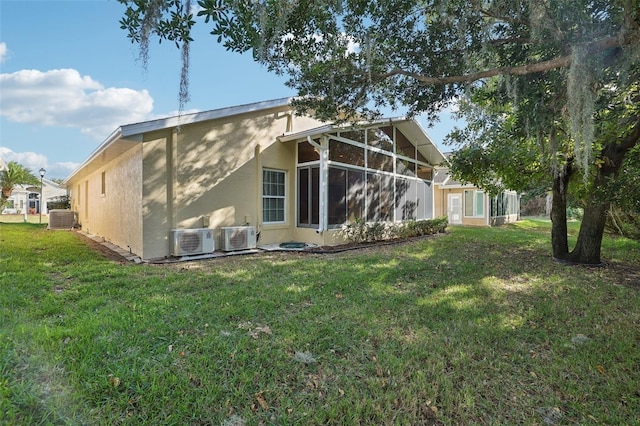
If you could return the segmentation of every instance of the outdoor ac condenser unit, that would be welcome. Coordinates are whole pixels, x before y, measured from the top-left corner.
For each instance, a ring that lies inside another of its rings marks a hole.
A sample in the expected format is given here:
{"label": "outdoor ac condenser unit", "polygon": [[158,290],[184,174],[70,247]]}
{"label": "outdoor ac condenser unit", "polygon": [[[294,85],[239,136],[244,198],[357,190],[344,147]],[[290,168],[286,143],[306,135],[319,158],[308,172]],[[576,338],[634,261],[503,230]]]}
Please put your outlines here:
{"label": "outdoor ac condenser unit", "polygon": [[254,248],[256,247],[256,230],[254,226],[239,226],[235,227],[222,227],[222,250],[227,251],[240,250]]}
{"label": "outdoor ac condenser unit", "polygon": [[58,229],[72,229],[76,222],[75,212],[70,210],[62,209],[55,209],[49,211],[49,229],[55,230]]}
{"label": "outdoor ac condenser unit", "polygon": [[198,229],[175,229],[171,231],[171,255],[176,256],[194,255],[201,254],[211,253],[215,250],[214,239],[214,229],[204,228]]}

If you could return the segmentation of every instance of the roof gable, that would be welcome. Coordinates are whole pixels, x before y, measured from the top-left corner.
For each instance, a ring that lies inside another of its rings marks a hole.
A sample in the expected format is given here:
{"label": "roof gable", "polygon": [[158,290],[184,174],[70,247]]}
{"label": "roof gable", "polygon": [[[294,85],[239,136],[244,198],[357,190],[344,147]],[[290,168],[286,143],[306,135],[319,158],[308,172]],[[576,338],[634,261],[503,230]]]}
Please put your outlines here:
{"label": "roof gable", "polygon": [[323,135],[346,130],[350,128],[366,129],[386,125],[394,125],[408,138],[410,142],[416,146],[419,153],[432,165],[437,165],[447,162],[444,156],[433,142],[419,123],[415,120],[403,117],[396,118],[389,118],[371,121],[367,121],[354,124],[329,124],[299,132],[290,133],[282,135],[279,139],[284,142],[304,139],[308,137],[314,138]]}
{"label": "roof gable", "polygon": [[72,180],[85,175],[118,157],[136,145],[143,142],[142,135],[146,133],[228,117],[289,106],[292,98],[283,98],[274,100],[253,103],[175,116],[124,125],[119,127],[99,146],[95,149],[85,161],[81,164],[63,181],[62,185],[66,185]]}
{"label": "roof gable", "polygon": [[265,101],[211,110],[188,114],[174,116],[132,124],[120,126],[122,137],[124,137],[191,124],[207,121],[269,109],[288,106],[291,102],[291,98],[283,98],[274,100]]}

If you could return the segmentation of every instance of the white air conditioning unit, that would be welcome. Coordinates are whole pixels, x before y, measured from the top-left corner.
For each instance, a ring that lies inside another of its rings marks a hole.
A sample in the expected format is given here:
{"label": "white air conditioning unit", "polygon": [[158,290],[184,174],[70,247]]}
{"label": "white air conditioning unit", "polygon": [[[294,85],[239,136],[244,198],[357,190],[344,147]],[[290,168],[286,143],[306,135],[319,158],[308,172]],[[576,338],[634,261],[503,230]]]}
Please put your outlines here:
{"label": "white air conditioning unit", "polygon": [[222,250],[227,251],[240,250],[254,248],[256,247],[256,230],[254,226],[239,226],[235,227],[222,227]]}
{"label": "white air conditioning unit", "polygon": [[176,256],[195,255],[199,254],[212,253],[215,247],[214,242],[214,229],[204,228],[198,229],[175,229],[171,231],[171,255]]}

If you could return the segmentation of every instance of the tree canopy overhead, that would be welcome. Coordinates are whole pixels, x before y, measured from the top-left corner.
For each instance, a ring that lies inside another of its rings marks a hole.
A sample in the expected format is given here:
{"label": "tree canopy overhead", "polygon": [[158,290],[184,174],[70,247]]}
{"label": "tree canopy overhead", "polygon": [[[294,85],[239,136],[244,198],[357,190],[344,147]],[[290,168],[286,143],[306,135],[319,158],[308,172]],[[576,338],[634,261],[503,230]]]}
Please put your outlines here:
{"label": "tree canopy overhead", "polygon": [[397,0],[381,1],[359,0],[199,0],[195,9],[189,0],[119,0],[128,6],[120,25],[133,41],[140,42],[143,56],[147,54],[149,37],[153,35],[175,42],[180,46],[188,45],[195,14],[204,18],[204,23],[227,49],[238,52],[251,51],[255,59],[272,71],[290,76],[288,84],[302,96],[310,96],[299,105],[311,107],[324,118],[334,118],[344,111],[374,113],[376,108],[385,105],[408,105],[411,113],[427,113],[433,116],[445,105],[465,91],[469,84],[497,75],[523,75],[570,67],[577,57],[598,57],[603,61],[621,54],[638,55],[637,46],[640,42],[640,21],[638,0],[422,0]]}

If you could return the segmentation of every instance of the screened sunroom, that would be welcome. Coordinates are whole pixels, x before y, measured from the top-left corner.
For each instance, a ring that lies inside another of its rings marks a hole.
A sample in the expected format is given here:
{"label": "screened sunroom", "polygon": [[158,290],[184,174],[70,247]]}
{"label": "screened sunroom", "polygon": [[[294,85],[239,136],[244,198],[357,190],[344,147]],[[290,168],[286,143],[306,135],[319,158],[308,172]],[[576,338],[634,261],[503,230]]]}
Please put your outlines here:
{"label": "screened sunroom", "polygon": [[296,226],[302,228],[313,228],[320,231],[334,229],[359,219],[369,222],[393,222],[434,218],[433,167],[444,161],[443,156],[418,123],[413,120],[397,119],[357,126],[325,126],[304,132],[282,136],[281,141],[296,144]]}

